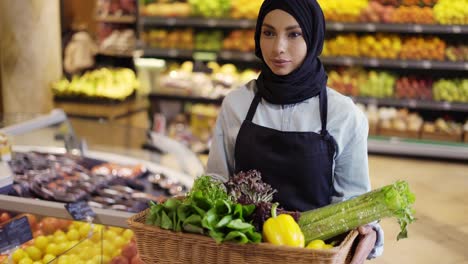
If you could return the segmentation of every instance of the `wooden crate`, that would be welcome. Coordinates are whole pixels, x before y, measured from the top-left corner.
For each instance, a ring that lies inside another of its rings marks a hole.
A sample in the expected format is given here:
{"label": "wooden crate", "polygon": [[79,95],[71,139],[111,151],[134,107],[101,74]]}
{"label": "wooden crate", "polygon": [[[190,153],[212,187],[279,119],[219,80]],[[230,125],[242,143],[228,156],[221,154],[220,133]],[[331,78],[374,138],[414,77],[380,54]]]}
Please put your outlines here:
{"label": "wooden crate", "polygon": [[392,137],[404,138],[419,139],[420,137],[420,131],[412,131],[408,130],[406,131],[402,131],[394,129],[379,128],[378,134],[381,136]]}
{"label": "wooden crate", "polygon": [[122,101],[124,102],[100,103],[96,102],[76,101],[55,101],[54,103],[56,108],[60,108],[64,110],[68,116],[75,117],[80,117],[101,119],[105,119],[110,121],[125,117],[130,115],[136,113],[143,111],[147,111],[149,107],[149,103],[148,99],[144,98],[137,98],[137,99]]}
{"label": "wooden crate", "polygon": [[463,138],[463,134],[450,134],[439,132],[434,132],[432,133],[423,131],[422,134],[422,139],[431,140],[443,141],[458,142],[462,142]]}

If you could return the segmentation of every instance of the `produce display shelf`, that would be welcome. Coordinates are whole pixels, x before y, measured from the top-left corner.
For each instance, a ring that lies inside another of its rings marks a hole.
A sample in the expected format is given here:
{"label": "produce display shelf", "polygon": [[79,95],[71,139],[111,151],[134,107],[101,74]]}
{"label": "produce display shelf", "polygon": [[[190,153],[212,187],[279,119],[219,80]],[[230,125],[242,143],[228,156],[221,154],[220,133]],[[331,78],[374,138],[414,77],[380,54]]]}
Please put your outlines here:
{"label": "produce display shelf", "polygon": [[255,56],[253,52],[226,51],[218,51],[220,52],[212,51],[196,51],[192,50],[172,49],[167,49],[155,48],[143,47],[143,53],[145,57],[173,58],[178,59],[193,59],[197,57],[208,57],[211,59],[216,60],[216,59],[233,61],[248,62],[260,62],[260,60]]}
{"label": "produce display shelf", "polygon": [[423,33],[428,34],[468,34],[468,26],[464,25],[441,25],[419,24],[406,24],[386,23],[388,24],[380,23],[357,23],[327,22],[327,31],[340,32],[381,32],[404,33],[415,33],[419,34]]}
{"label": "produce display shelf", "polygon": [[[331,32],[383,32],[406,33],[410,33],[445,34],[468,34],[468,26],[464,25],[442,25],[420,24],[372,23],[355,23],[333,22],[327,22],[327,30]],[[187,17],[168,17],[142,16],[141,21],[142,25],[147,27],[160,26],[196,27],[209,28],[245,28],[255,28],[256,24],[256,20],[246,19],[230,19]]]}
{"label": "produce display shelf", "polygon": [[[36,215],[44,215],[58,218],[74,220],[65,208],[65,203],[18,197],[4,195],[0,195],[0,207],[2,210],[25,213],[28,213]],[[135,214],[133,213],[107,209],[93,208],[93,212],[97,213],[93,223],[97,223],[112,226],[128,228],[126,220]]]}
{"label": "produce display shelf", "polygon": [[97,16],[95,19],[96,21],[106,23],[129,24],[132,24],[136,22],[136,17],[134,16],[129,15],[125,15],[123,16]]}
{"label": "produce display shelf", "polygon": [[[383,67],[409,69],[436,70],[445,70],[468,71],[468,62],[455,62],[441,61],[419,60],[394,60],[386,59],[364,58],[340,57],[321,57],[321,61],[326,65],[359,66],[373,67],[376,68]],[[261,62],[252,52],[230,51],[199,51],[175,49],[167,49],[143,47],[143,56],[152,57],[186,59],[193,59],[197,53],[210,53],[214,59],[228,60],[232,61],[249,62]]]}
{"label": "produce display shelf", "polygon": [[437,141],[413,139],[405,139],[396,137],[392,137],[370,136],[368,140],[368,149],[369,153],[415,156],[418,157],[435,158],[439,159],[441,158],[468,161],[468,144],[442,141]]}
{"label": "produce display shelf", "polygon": [[337,57],[322,57],[321,60],[324,64],[329,65],[354,66],[362,66],[378,68],[379,67],[384,67],[402,69],[411,69],[434,70],[443,70],[468,71],[468,62],[457,62],[441,61],[419,60],[399,60],[381,59],[371,58]]}
{"label": "produce display shelf", "polygon": [[154,101],[160,100],[173,101],[177,101],[195,103],[212,104],[221,105],[222,102],[224,98],[210,98],[197,96],[179,95],[164,94],[160,93],[153,93],[155,92],[148,94],[149,100]]}
{"label": "produce display shelf", "polygon": [[169,17],[141,16],[141,22],[143,26],[167,26],[190,27],[218,28],[254,28],[256,24],[256,20],[242,19],[228,19],[206,18],[191,17],[185,18]]}
{"label": "produce display shelf", "polygon": [[120,51],[108,50],[99,50],[98,55],[100,55],[112,57],[116,57],[129,58],[133,57],[133,51],[119,52]]}
{"label": "produce display shelf", "polygon": [[382,99],[367,97],[352,97],[354,102],[368,105],[371,104],[380,106],[403,107],[414,109],[428,110],[447,111],[460,112],[464,112],[468,113],[468,103],[443,102],[435,101],[422,100],[408,99],[400,99],[388,98]]}

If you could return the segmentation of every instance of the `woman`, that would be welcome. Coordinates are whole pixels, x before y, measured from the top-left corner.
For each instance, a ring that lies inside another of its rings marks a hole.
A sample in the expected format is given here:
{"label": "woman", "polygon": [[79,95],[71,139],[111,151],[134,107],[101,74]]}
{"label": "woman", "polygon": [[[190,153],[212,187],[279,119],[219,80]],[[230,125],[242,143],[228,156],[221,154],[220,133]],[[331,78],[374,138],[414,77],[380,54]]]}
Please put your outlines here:
{"label": "woman", "polygon": [[[256,54],[263,62],[260,77],[244,86],[231,92],[224,100],[217,122],[208,162],[207,172],[227,177],[241,171],[256,169],[260,171],[265,182],[271,184],[278,192],[274,199],[283,207],[289,210],[305,211],[350,198],[370,190],[370,183],[368,175],[367,150],[368,121],[350,99],[326,87],[327,77],[323,66],[318,57],[322,50],[325,31],[325,23],[322,11],[315,0],[265,0],[261,8],[258,17],[255,36]],[[362,263],[366,257],[371,258],[380,255],[383,249],[383,234],[378,224],[360,227],[361,239],[352,263]]]}

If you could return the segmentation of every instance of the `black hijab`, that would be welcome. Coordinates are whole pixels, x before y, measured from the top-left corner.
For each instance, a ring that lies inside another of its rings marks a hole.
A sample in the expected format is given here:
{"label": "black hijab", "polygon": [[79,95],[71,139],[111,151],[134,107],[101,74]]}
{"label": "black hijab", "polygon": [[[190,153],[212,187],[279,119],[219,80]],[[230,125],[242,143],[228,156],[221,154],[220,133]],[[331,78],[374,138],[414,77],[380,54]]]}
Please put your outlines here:
{"label": "black hijab", "polygon": [[[324,41],[325,29],[325,23],[324,16],[320,7],[316,0],[265,0],[260,9],[256,25],[255,40],[256,47],[255,52],[256,56],[263,61],[261,73],[257,80],[258,91],[264,99],[273,104],[294,104],[318,95],[322,89],[326,89],[327,75],[321,62],[318,57],[322,51]],[[288,13],[295,18],[301,28],[307,47],[307,54],[302,65],[287,75],[281,76],[274,74],[266,64],[263,58],[260,46],[260,42],[261,30],[264,18],[269,12],[276,9],[280,9]]]}

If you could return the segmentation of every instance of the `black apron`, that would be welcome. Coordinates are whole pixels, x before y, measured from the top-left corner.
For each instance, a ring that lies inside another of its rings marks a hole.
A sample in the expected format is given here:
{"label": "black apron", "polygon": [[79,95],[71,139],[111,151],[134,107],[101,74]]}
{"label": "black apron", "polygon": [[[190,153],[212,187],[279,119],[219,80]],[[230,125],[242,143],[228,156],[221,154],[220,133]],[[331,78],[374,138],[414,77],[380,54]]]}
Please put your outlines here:
{"label": "black apron", "polygon": [[261,96],[257,92],[251,104],[246,118],[242,124],[236,140],[235,151],[235,173],[256,169],[261,173],[263,181],[269,184],[278,191],[274,196],[274,201],[279,202],[281,207],[287,210],[305,211],[321,207],[330,204],[333,191],[332,173],[333,169],[333,162],[336,145],[335,141],[326,129],[327,117],[327,91],[323,89],[319,96],[320,115],[322,126],[320,134],[313,132],[293,132],[281,131],[254,124],[252,121],[258,105],[261,100]]}

